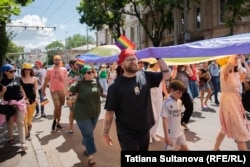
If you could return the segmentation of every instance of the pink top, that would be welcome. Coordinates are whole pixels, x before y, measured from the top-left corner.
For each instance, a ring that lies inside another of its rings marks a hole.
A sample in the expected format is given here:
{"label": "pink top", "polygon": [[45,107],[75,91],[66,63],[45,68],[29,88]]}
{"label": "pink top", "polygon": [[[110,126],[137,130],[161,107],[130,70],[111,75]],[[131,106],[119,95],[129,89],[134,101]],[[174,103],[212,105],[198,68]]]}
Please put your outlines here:
{"label": "pink top", "polygon": [[50,84],[50,89],[52,92],[57,91],[64,91],[64,82],[67,76],[67,69],[64,67],[56,68],[52,67],[48,69],[46,74],[46,78],[49,78]]}

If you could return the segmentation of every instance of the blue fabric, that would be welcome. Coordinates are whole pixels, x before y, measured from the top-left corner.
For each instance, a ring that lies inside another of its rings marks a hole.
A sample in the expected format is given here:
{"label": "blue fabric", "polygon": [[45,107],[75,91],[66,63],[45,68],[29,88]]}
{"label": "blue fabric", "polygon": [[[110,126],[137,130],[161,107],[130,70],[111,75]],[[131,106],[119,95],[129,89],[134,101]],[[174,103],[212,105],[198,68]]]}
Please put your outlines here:
{"label": "blue fabric", "polygon": [[78,126],[81,132],[83,138],[82,139],[82,144],[85,145],[86,149],[87,149],[87,153],[90,155],[96,152],[96,148],[94,140],[94,130],[98,120],[98,117],[94,117],[89,119],[83,120],[76,120]]}
{"label": "blue fabric", "polygon": [[15,68],[13,65],[9,64],[4,64],[1,68],[1,72],[10,71],[8,70],[15,69]]}
{"label": "blue fabric", "polygon": [[[188,43],[178,45],[161,47],[151,47],[136,51],[136,56],[137,54],[138,59],[153,57],[158,58],[176,58],[199,57],[209,57],[226,55],[237,54],[249,54],[250,42],[250,33],[244,33],[246,34],[235,35],[223,37],[209,39]],[[82,59],[86,62],[99,63],[104,63],[117,62],[118,58],[118,54],[107,56],[94,55],[91,53],[86,53],[79,56],[78,59]]]}

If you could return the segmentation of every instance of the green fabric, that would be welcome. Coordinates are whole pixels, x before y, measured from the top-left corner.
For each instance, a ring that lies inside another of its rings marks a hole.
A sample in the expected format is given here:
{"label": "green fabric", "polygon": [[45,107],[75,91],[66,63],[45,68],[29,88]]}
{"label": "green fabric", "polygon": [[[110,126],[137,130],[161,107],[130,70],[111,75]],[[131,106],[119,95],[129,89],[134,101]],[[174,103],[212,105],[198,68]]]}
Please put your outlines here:
{"label": "green fabric", "polygon": [[105,77],[106,79],[108,74],[107,70],[102,70],[101,72],[100,70],[99,78],[104,79]]}
{"label": "green fabric", "polygon": [[85,74],[87,71],[92,70],[92,67],[89,65],[84,65],[80,70],[81,75],[82,74]]}
{"label": "green fabric", "polygon": [[99,116],[101,109],[100,94],[100,89],[97,83],[96,79],[89,81],[82,80],[71,85],[70,87],[70,91],[73,93],[77,93],[78,95],[78,97],[74,106],[73,113],[74,111],[74,119],[77,120],[85,120],[90,118],[93,117]]}

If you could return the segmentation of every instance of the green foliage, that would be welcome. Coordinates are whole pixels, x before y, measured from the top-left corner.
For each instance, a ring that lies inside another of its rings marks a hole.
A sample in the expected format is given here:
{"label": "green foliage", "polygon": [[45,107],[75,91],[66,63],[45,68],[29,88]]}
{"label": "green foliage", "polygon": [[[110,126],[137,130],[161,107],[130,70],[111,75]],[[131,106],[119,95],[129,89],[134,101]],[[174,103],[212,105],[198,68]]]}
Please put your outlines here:
{"label": "green foliage", "polygon": [[120,0],[119,1],[115,0],[90,0],[92,1],[86,0],[80,0],[80,5],[76,8],[81,17],[80,19],[80,23],[84,23],[86,24],[93,29],[100,30],[105,26],[108,26],[111,33],[114,37],[120,36],[122,30],[124,19],[121,12],[120,11],[125,5],[128,1]]}
{"label": "green foliage", "polygon": [[[225,5],[224,8],[224,19],[225,23],[230,29],[230,35],[234,34],[233,29],[234,25],[236,25],[237,21],[242,19],[242,17],[246,17],[250,15],[250,0],[227,0]],[[222,3],[221,5],[223,5]]]}
{"label": "green foliage", "polygon": [[78,34],[73,35],[72,37],[68,37],[66,40],[66,49],[71,49],[77,47],[81,47],[79,46],[86,45],[87,43],[90,44],[94,44],[95,42],[94,38],[92,36],[88,36],[88,38],[87,40],[87,36],[85,36]]}
{"label": "green foliage", "polygon": [[25,6],[33,2],[33,0],[0,0],[0,41],[1,39],[0,46],[0,66],[2,65],[5,58],[6,52],[7,54],[7,49],[9,41],[10,41],[8,36],[7,35],[6,30],[5,28],[7,23],[8,23],[12,20],[10,19],[12,15],[19,15],[19,14],[21,11],[21,6]]}

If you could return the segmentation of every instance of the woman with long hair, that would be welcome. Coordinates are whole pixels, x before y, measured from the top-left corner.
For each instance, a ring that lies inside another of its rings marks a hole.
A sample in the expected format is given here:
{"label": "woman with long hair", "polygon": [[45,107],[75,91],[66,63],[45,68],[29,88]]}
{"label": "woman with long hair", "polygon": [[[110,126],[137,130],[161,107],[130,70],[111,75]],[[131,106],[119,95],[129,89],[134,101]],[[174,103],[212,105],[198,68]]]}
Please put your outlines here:
{"label": "woman with long hair", "polygon": [[26,95],[27,105],[27,113],[24,120],[24,124],[26,136],[26,138],[30,138],[30,131],[32,128],[32,123],[33,117],[35,110],[37,102],[38,103],[37,99],[39,96],[38,97],[37,80],[35,76],[34,78],[34,72],[32,68],[32,65],[28,63],[24,63],[22,64],[21,77],[21,85],[23,88]]}
{"label": "woman with long hair", "polygon": [[1,86],[1,90],[0,95],[3,99],[1,104],[9,105],[13,105],[16,109],[16,115],[11,117],[7,122],[8,137],[8,141],[9,145],[14,143],[13,133],[13,129],[14,117],[17,125],[19,136],[19,142],[20,140],[22,150],[26,150],[27,148],[26,144],[25,144],[24,123],[24,119],[26,112],[26,105],[25,98],[26,96],[24,91],[20,83],[20,77],[16,76],[15,75],[15,71],[16,73],[15,67],[10,64],[6,64],[2,66],[1,70],[3,73],[3,77],[0,82]]}
{"label": "woman with long hair", "polygon": [[239,150],[243,151],[247,151],[247,147],[246,142],[250,140],[250,132],[249,128],[248,121],[245,114],[245,110],[242,103],[240,94],[241,90],[241,82],[240,77],[239,64],[241,61],[245,62],[244,56],[233,55],[229,57],[227,63],[222,68],[220,74],[221,92],[219,110],[220,128],[218,133],[216,139],[214,146],[214,150],[219,150],[221,144],[223,140],[226,136],[233,139],[236,143]]}

